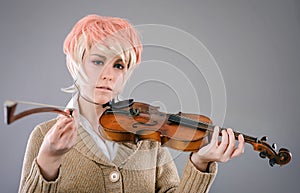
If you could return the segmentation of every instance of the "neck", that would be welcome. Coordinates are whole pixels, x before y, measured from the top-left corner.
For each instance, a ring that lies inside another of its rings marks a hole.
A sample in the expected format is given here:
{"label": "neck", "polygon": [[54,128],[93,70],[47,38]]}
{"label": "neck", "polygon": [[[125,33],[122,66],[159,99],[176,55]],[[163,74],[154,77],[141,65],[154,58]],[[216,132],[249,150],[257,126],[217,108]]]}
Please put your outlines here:
{"label": "neck", "polygon": [[78,101],[80,112],[80,114],[84,116],[90,123],[94,130],[98,133],[99,118],[100,118],[102,114],[105,110],[106,109],[102,107],[102,105],[93,104],[93,103],[87,101],[81,97],[80,98],[79,96]]}

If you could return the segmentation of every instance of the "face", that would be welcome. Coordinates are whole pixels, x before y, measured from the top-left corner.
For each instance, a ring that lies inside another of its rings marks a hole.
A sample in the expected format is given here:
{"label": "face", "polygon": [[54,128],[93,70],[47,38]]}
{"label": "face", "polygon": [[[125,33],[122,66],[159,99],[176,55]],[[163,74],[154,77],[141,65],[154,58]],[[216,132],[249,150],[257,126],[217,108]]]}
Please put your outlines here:
{"label": "face", "polygon": [[80,92],[83,96],[89,100],[100,104],[104,104],[111,100],[121,91],[123,84],[125,80],[125,76],[127,71],[127,65],[122,60],[120,56],[113,55],[112,53],[105,53],[94,46],[84,58],[83,63],[83,69],[86,74],[88,79],[80,86]]}

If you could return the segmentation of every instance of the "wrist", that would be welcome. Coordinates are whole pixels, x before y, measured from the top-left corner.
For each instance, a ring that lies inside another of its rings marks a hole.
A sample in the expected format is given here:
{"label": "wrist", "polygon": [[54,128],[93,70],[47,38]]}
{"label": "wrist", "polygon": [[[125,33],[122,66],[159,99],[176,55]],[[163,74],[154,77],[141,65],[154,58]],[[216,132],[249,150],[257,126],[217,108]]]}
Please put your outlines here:
{"label": "wrist", "polygon": [[54,155],[53,153],[49,153],[49,152],[42,148],[41,148],[37,156],[37,161],[40,161],[41,163],[54,164],[60,164],[62,157],[62,155]]}
{"label": "wrist", "polygon": [[50,156],[41,152],[39,152],[39,153],[36,160],[38,165],[40,169],[40,171],[45,180],[50,181],[54,180],[58,177],[60,165],[62,160],[61,156]]}
{"label": "wrist", "polygon": [[208,172],[209,163],[211,162],[207,161],[206,161],[200,158],[196,153],[192,153],[191,158],[190,157],[192,164],[193,162],[193,164],[199,171],[204,172]]}

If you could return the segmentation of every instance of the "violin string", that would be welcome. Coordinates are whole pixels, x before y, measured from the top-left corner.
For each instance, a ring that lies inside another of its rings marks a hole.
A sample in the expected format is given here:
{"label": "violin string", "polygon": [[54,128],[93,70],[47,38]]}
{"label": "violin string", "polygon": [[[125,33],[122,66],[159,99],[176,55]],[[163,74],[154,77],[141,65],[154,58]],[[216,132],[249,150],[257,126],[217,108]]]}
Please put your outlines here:
{"label": "violin string", "polygon": [[[179,118],[180,119],[182,118],[188,121],[195,123],[197,123],[197,127],[199,127],[199,124],[206,126],[209,128],[205,128],[200,127],[200,128],[205,129],[209,131],[213,131],[213,129],[210,129],[212,128],[214,127],[214,125],[210,124],[200,121],[196,121],[187,117],[179,115],[173,115]],[[221,130],[224,128],[220,127],[220,131]],[[209,127],[211,127],[211,128],[210,128]]]}
{"label": "violin string", "polygon": [[[195,123],[200,123],[202,125],[207,126],[207,128],[203,127],[199,127],[201,126],[197,124],[197,127],[203,129],[207,130],[211,132],[213,132],[213,128],[216,126],[214,125],[200,121],[196,121],[187,117],[184,116],[174,115],[175,116],[179,118],[179,119],[182,118],[188,121]],[[250,136],[245,134],[243,134],[237,131],[234,131],[234,134],[236,137],[241,134],[243,135],[246,142],[256,142],[258,138]],[[218,128],[220,128],[219,133],[223,132],[222,131],[222,130],[226,130],[226,128],[220,127]],[[190,126],[195,126],[193,125],[192,125]]]}

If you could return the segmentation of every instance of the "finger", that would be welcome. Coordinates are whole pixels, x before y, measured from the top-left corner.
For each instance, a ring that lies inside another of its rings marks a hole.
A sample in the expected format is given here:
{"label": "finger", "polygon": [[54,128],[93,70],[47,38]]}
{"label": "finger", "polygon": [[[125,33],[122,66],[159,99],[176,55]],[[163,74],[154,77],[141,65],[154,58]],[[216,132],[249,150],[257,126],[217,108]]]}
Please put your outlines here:
{"label": "finger", "polygon": [[70,127],[68,128],[69,130],[63,133],[61,137],[61,141],[66,145],[64,146],[68,149],[71,148],[74,144],[76,140],[75,141],[77,134],[77,130],[74,126],[73,128],[72,125],[67,125]]}
{"label": "finger", "polygon": [[211,140],[211,142],[209,143],[214,144],[217,146],[218,146],[218,141],[219,131],[219,127],[217,126],[215,126],[214,129]]}
{"label": "finger", "polygon": [[70,119],[74,121],[74,126],[75,124],[77,128],[77,126],[79,121],[78,122],[79,118],[79,114],[77,109],[68,109],[64,111],[69,112],[67,113],[71,115],[68,117],[64,116],[63,118],[65,118]]}
{"label": "finger", "polygon": [[65,112],[67,112],[70,116],[68,117],[73,117],[73,114],[74,110],[72,109],[66,109]]}
{"label": "finger", "polygon": [[244,149],[245,145],[244,138],[242,134],[241,133],[238,137],[239,144],[238,145],[237,149],[235,149],[235,150],[231,156],[233,158],[238,156],[244,153]]}
{"label": "finger", "polygon": [[68,134],[68,135],[74,131],[72,130],[76,130],[75,126],[74,125],[74,121],[73,120],[69,122],[65,125],[64,126],[62,130],[61,128],[61,135],[63,135]]}
{"label": "finger", "polygon": [[[59,113],[57,117],[60,119],[61,118],[66,117],[70,117],[70,111],[67,110],[63,111],[67,113],[65,114]],[[66,114],[67,114],[67,115],[66,116]]]}
{"label": "finger", "polygon": [[49,131],[49,135],[53,135],[51,136],[58,139],[61,138],[61,137],[67,128],[66,128],[68,124],[72,124],[72,120],[71,118],[61,117],[63,118],[59,118],[59,119],[55,124]]}
{"label": "finger", "polygon": [[226,148],[227,148],[229,139],[228,138],[228,134],[226,130],[222,130],[222,137],[220,145],[219,143],[218,151],[221,153],[225,152]]}
{"label": "finger", "polygon": [[231,156],[235,149],[235,146],[236,142],[233,130],[230,128],[228,128],[227,131],[229,142],[228,140],[228,145],[224,153],[225,160],[226,159],[230,159]]}
{"label": "finger", "polygon": [[64,125],[68,124],[68,122],[72,121],[72,118],[64,116],[60,117],[57,119],[56,125],[59,125],[61,129],[63,126],[64,128]]}
{"label": "finger", "polygon": [[47,135],[51,135],[51,136],[56,138],[60,136],[62,131],[64,127],[64,124],[65,126],[67,124],[67,120],[62,119],[64,118],[59,118],[57,121],[47,133]]}

